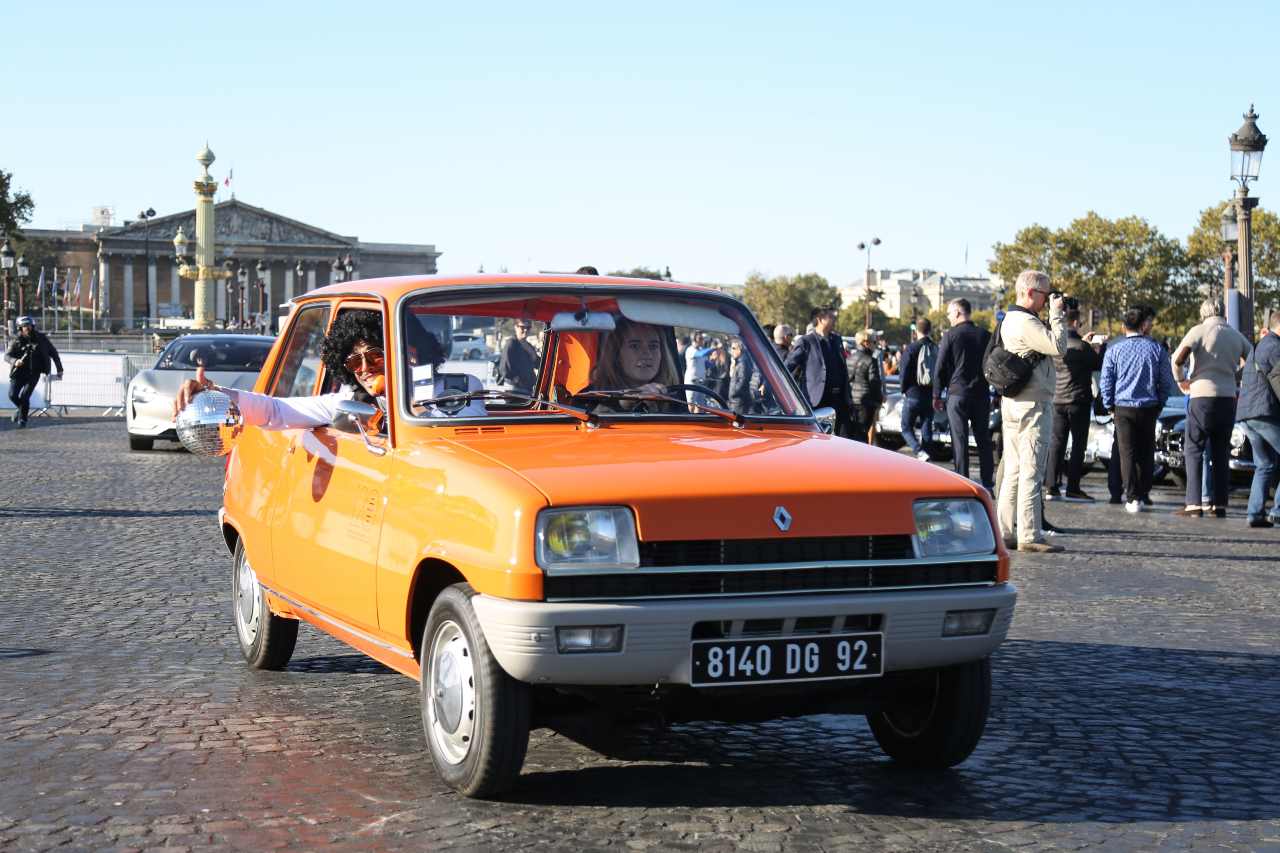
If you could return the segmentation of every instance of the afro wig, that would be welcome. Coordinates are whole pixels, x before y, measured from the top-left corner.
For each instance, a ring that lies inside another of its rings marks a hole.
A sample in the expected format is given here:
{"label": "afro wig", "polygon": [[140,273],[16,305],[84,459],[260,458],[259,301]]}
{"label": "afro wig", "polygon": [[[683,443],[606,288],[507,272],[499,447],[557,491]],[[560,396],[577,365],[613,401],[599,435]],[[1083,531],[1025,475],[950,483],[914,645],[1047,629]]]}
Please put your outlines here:
{"label": "afro wig", "polygon": [[343,383],[358,388],[359,384],[354,374],[346,368],[345,361],[359,341],[363,341],[370,347],[384,348],[382,318],[380,312],[367,310],[341,312],[321,344],[321,358],[330,376],[339,377]]}

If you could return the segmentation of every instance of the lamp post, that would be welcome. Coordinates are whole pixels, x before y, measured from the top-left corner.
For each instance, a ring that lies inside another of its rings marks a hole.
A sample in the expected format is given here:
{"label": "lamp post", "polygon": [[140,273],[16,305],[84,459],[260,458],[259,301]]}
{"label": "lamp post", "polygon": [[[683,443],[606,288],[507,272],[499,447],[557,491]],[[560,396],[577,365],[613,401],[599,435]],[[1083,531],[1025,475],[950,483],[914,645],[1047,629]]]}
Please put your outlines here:
{"label": "lamp post", "polygon": [[1233,201],[1229,201],[1224,208],[1220,223],[1220,233],[1223,244],[1224,276],[1223,306],[1227,305],[1233,285],[1234,248],[1239,238],[1239,227]]}
{"label": "lamp post", "polygon": [[222,265],[226,280],[226,316],[224,320],[224,328],[234,328],[239,309],[239,293],[236,272],[236,260],[227,258]]}
{"label": "lamp post", "polygon": [[354,273],[356,266],[349,252],[343,259],[343,269],[345,273],[344,281],[350,281],[354,280]]}
{"label": "lamp post", "polygon": [[871,262],[871,247],[880,245],[882,241],[877,237],[873,237],[870,242],[861,242],[857,243],[857,249],[866,252],[866,272],[864,280],[864,298],[866,310],[865,325],[866,330],[871,328],[871,306],[874,298],[877,302],[880,295],[878,291],[872,291],[871,278],[872,271]]}
{"label": "lamp post", "polygon": [[259,259],[255,268],[257,275],[255,283],[259,298],[258,303],[258,310],[257,325],[262,326],[267,322],[266,311],[266,284],[265,277],[268,270],[268,266],[264,259]]}
{"label": "lamp post", "polygon": [[296,264],[294,269],[295,277],[295,282],[294,289],[296,294],[301,294],[306,292],[306,265],[303,260],[299,259]]}
{"label": "lamp post", "polygon": [[249,271],[247,267],[242,265],[238,269],[236,273],[236,279],[239,283],[238,300],[238,328],[244,328],[248,319],[249,309],[249,298],[248,294],[249,276]]}
{"label": "lamp post", "polygon": [[1251,103],[1249,112],[1244,115],[1244,124],[1229,137],[1231,156],[1231,176],[1238,184],[1235,198],[1238,232],[1237,236],[1239,265],[1238,289],[1241,295],[1241,308],[1236,317],[1237,329],[1252,340],[1254,327],[1253,304],[1253,278],[1251,248],[1251,213],[1258,203],[1258,199],[1247,194],[1249,181],[1257,179],[1261,160],[1268,138],[1261,133],[1256,123],[1257,116]]}
{"label": "lamp post", "polygon": [[336,257],[330,263],[331,276],[330,283],[338,283],[343,281],[343,265],[340,258]]}
{"label": "lamp post", "polygon": [[[197,155],[197,161],[202,167],[202,173],[193,184],[197,199],[196,208],[196,240],[194,264],[180,266],[179,276],[195,280],[194,296],[193,329],[212,329],[216,322],[216,280],[227,278],[231,274],[229,270],[218,270],[215,266],[215,226],[214,195],[217,189],[217,183],[210,175],[208,169],[216,158],[207,145]],[[180,227],[173,241],[178,255],[184,255],[187,240]]]}
{"label": "lamp post", "polygon": [[6,344],[10,333],[10,314],[9,290],[12,271],[15,264],[16,255],[10,244],[9,240],[6,238],[0,250],[0,266],[3,270],[4,281],[3,290],[3,307],[4,337]]}
{"label": "lamp post", "polygon": [[156,215],[155,209],[149,207],[139,212],[138,217],[144,221],[144,303],[147,325],[151,324],[152,305],[151,300],[151,277],[149,247],[149,223]]}
{"label": "lamp post", "polygon": [[18,280],[18,293],[17,304],[18,316],[26,314],[25,310],[24,289],[28,282],[29,269],[24,255],[20,255],[17,259],[16,264],[16,269]]}

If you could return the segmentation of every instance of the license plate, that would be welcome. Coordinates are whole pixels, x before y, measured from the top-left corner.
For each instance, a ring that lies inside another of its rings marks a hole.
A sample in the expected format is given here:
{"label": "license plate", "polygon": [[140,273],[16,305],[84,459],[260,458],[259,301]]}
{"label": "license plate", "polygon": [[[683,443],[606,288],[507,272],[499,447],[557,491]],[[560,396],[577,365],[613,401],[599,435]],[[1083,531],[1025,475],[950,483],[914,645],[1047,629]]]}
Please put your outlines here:
{"label": "license plate", "polygon": [[852,633],[835,635],[734,640],[701,640],[692,642],[692,685],[697,686],[790,682],[871,677],[883,675],[883,633]]}

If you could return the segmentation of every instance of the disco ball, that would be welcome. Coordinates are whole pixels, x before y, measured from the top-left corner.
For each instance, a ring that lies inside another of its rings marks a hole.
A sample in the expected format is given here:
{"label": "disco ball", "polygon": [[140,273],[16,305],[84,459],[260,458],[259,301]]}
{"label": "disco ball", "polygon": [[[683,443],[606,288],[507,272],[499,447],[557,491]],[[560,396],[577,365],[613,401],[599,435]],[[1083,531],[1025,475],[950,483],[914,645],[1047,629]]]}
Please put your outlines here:
{"label": "disco ball", "polygon": [[238,419],[233,411],[233,405],[229,396],[219,391],[207,390],[196,395],[176,418],[176,430],[179,440],[192,454],[213,457],[226,455],[232,449],[228,439],[229,428],[238,425]]}

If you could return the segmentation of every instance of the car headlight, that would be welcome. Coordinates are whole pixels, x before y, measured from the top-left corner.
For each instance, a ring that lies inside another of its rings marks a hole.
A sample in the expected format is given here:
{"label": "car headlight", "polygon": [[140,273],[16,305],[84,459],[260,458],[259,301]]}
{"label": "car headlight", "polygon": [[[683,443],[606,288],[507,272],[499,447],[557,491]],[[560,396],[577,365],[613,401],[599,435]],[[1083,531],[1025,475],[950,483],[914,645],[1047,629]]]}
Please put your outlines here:
{"label": "car headlight", "polygon": [[989,554],[995,551],[994,533],[985,508],[979,501],[971,499],[939,499],[916,501],[914,506],[916,530],[915,539],[918,556],[928,557]]}
{"label": "car headlight", "polygon": [[638,546],[633,515],[628,507],[585,507],[581,508],[543,510],[538,517],[536,527],[536,559],[540,567],[552,571],[560,569],[630,569],[639,567]]}
{"label": "car headlight", "polygon": [[157,392],[151,387],[139,382],[133,384],[131,393],[134,401],[140,403],[146,403],[150,402],[157,396]]}

